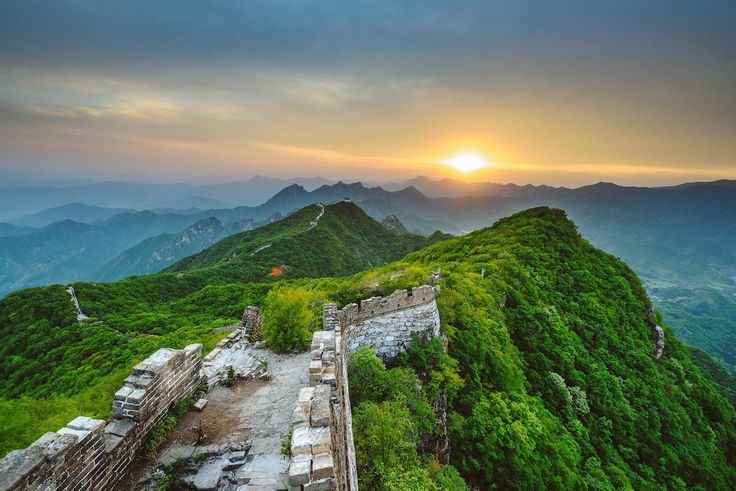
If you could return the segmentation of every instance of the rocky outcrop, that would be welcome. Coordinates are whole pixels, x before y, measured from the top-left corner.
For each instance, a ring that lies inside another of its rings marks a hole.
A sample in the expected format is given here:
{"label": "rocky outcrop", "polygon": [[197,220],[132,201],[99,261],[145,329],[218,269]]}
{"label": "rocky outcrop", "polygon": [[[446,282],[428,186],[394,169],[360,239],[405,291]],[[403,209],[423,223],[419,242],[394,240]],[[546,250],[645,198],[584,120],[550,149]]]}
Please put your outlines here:
{"label": "rocky outcrop", "polygon": [[390,214],[383,219],[382,224],[386,229],[397,235],[402,235],[410,233],[395,214]]}
{"label": "rocky outcrop", "polygon": [[81,323],[89,319],[83,312],[82,312],[73,286],[69,286],[65,291],[70,295],[71,301],[75,309],[76,313],[77,322]]}
{"label": "rocky outcrop", "polygon": [[655,344],[655,349],[656,351],[655,358],[659,360],[662,356],[665,348],[665,334],[663,328],[657,324],[655,325],[655,329],[657,337]]}

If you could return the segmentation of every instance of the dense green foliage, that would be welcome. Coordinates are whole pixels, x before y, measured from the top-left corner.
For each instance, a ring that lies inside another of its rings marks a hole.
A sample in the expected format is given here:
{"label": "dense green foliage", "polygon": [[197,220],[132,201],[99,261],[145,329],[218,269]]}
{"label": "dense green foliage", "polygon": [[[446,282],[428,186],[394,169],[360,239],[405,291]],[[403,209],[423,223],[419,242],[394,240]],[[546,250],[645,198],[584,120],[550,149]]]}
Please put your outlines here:
{"label": "dense green foliage", "polygon": [[388,369],[372,350],[366,347],[360,348],[349,357],[350,397],[354,415],[353,428],[361,488],[368,489],[410,490],[415,489],[468,489],[464,481],[453,467],[440,465],[431,451],[431,442],[442,436],[432,404],[442,397],[447,380],[453,380],[447,390],[453,394],[461,383],[456,371],[454,360],[445,355],[438,339],[428,342],[416,338],[409,356],[402,359],[399,367]]}
{"label": "dense green foliage", "polygon": [[315,329],[318,318],[314,310],[323,303],[319,301],[305,289],[297,287],[277,287],[268,292],[265,302],[263,332],[269,347],[276,352],[284,353],[305,351],[309,347],[312,333]]}
{"label": "dense green foliage", "polygon": [[736,378],[723,368],[723,366],[708,355],[705,351],[693,346],[688,346],[693,362],[698,366],[705,377],[714,384],[715,388],[734,405],[736,405]]}
{"label": "dense green foliage", "polygon": [[490,228],[432,246],[407,257],[406,262],[443,267],[442,292],[439,299],[443,328],[450,338],[449,353],[458,360],[465,386],[452,401],[453,462],[470,482],[518,488],[631,487],[638,489],[649,487],[731,489],[734,483],[734,409],[706,382],[692,363],[686,348],[668,331],[664,358],[655,361],[653,325],[649,300],[635,275],[625,264],[587,244],[560,210],[531,209],[500,221]]}

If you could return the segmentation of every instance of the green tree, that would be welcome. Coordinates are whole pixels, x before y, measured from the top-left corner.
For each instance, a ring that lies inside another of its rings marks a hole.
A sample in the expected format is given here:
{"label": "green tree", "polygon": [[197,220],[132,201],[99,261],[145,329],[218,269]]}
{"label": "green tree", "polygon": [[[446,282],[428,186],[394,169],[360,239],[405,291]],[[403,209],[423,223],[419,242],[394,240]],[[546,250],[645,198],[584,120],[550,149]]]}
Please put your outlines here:
{"label": "green tree", "polygon": [[281,287],[273,289],[267,294],[264,311],[264,334],[270,347],[275,351],[283,353],[306,350],[309,346],[312,329],[316,321],[316,315],[310,308],[310,303],[313,297],[307,290],[299,287]]}

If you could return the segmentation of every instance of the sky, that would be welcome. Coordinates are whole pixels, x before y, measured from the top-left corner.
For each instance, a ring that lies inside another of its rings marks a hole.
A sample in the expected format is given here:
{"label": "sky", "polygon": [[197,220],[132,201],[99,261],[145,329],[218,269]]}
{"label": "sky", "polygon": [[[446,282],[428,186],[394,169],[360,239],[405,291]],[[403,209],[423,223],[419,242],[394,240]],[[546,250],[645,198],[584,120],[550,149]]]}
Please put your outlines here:
{"label": "sky", "polygon": [[[72,1],[1,0],[0,5],[0,168],[6,175],[145,179],[168,182],[240,179],[256,175],[280,177],[309,176],[381,182],[423,175],[473,180],[577,186],[601,180],[634,185],[653,185],[736,177],[736,2],[729,0],[580,0],[390,1],[306,0],[192,1],[188,0]],[[465,174],[446,164],[467,154],[485,166]]]}

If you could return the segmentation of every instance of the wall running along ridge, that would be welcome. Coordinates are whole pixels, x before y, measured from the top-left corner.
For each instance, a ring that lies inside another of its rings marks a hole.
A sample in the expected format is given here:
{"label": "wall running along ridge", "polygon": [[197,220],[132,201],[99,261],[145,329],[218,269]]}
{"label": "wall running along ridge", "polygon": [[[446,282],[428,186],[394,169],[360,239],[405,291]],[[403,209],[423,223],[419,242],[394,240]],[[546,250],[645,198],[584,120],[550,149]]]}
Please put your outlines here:
{"label": "wall running along ridge", "polygon": [[369,346],[385,361],[395,357],[410,346],[413,334],[428,337],[441,337],[439,314],[432,286],[425,285],[408,290],[400,290],[387,297],[376,297],[362,301],[360,305],[349,304],[339,311],[334,303],[323,305],[323,330],[313,333],[311,359],[309,369],[310,387],[301,389],[292,417],[291,461],[289,471],[289,490],[358,490],[358,479],[352,427],[352,416],[349,395],[348,356],[361,346]]}
{"label": "wall running along ridge", "polygon": [[193,344],[181,350],[162,348],[134,367],[132,373],[114,396],[110,422],[79,416],[56,432],[48,432],[27,448],[13,451],[0,461],[0,491],[21,490],[95,490],[112,489],[124,475],[152,428],[165,417],[170,408],[194,392],[203,380],[202,344]]}

